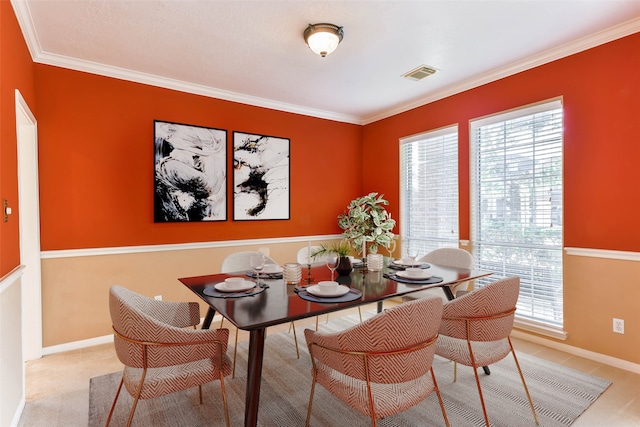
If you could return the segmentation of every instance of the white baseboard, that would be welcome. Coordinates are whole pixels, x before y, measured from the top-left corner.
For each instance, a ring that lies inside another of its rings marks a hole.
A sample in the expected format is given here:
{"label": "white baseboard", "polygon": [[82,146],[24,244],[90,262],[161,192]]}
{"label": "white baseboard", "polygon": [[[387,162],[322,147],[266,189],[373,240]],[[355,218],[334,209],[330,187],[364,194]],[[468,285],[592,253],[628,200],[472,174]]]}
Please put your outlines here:
{"label": "white baseboard", "polygon": [[617,368],[625,370],[633,373],[640,374],[640,364],[634,363],[624,360],[572,346],[529,334],[525,332],[513,329],[511,335],[513,337],[532,342],[576,356],[580,357]]}
{"label": "white baseboard", "polygon": [[[81,349],[97,345],[112,343],[113,341],[113,334],[93,338],[89,339],[76,341],[58,345],[43,348],[43,355],[47,355],[60,353],[70,351]],[[218,314],[214,316],[212,323],[221,320],[222,316]],[[201,324],[203,320],[201,317]]]}
{"label": "white baseboard", "polygon": [[12,421],[10,425],[10,427],[17,427],[18,425],[24,410],[26,402],[25,403],[25,398],[24,393],[23,395],[14,414],[13,420]]}

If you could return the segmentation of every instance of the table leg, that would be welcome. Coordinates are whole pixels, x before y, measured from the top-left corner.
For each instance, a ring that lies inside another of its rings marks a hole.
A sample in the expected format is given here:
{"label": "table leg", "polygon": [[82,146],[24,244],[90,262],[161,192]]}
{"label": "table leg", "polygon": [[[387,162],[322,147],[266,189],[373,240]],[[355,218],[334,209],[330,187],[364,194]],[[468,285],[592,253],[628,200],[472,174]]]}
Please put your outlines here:
{"label": "table leg", "polygon": [[248,363],[246,389],[245,418],[245,427],[256,427],[257,421],[260,393],[261,378],[263,361],[264,345],[267,331],[263,328],[250,331],[250,336],[248,354]]}
{"label": "table leg", "polygon": [[213,308],[209,307],[207,312],[203,321],[202,329],[209,329],[213,319],[215,315],[215,311]]}
{"label": "table leg", "polygon": [[380,313],[383,311],[383,302],[381,301],[380,300],[377,304],[377,312]]}

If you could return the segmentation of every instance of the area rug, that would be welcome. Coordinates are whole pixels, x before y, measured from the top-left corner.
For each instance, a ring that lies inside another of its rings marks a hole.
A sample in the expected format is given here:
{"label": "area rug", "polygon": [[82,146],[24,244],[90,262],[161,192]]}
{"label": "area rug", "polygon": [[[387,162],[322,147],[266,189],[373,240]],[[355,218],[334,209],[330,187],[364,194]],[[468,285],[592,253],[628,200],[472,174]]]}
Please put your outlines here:
{"label": "area rug", "polygon": [[[304,426],[311,382],[311,363],[305,344],[300,343],[300,359],[296,358],[293,336],[287,333],[267,335],[266,341],[258,425],[267,427]],[[540,420],[540,425],[550,427],[571,425],[610,385],[608,381],[518,352],[519,360]],[[224,420],[219,381],[203,386],[204,403],[200,406],[197,388],[138,403],[133,422],[133,426],[224,426]],[[492,366],[490,376],[480,373],[488,414],[493,427],[535,426],[534,421],[513,358],[509,357]],[[434,368],[451,426],[484,426],[484,420],[472,368],[459,366],[457,382],[453,382],[453,363],[436,357]],[[315,392],[311,426],[370,426],[370,420],[356,412],[332,396],[320,385]],[[122,373],[118,372],[90,379],[89,427],[104,426]],[[405,412],[380,420],[378,425],[382,427],[417,427],[445,425],[436,395],[432,394],[424,402]],[[238,344],[238,361],[235,380],[229,377],[225,380],[232,426],[243,426],[247,344],[243,342]],[[113,426],[124,426],[133,400],[124,390],[119,399],[112,421]],[[343,329],[358,322],[358,316],[334,317],[329,323],[321,325],[322,330],[333,331]],[[301,328],[297,336],[303,337]]]}

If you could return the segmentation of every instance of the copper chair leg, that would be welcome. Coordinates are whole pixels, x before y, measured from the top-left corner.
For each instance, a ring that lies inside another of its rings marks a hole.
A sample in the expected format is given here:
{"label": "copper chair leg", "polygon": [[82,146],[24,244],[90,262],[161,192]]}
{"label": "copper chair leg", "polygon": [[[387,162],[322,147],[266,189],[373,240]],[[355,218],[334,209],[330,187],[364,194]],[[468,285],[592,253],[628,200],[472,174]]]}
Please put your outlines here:
{"label": "copper chair leg", "polygon": [[525,381],[523,373],[520,366],[510,339],[511,338],[507,337],[515,363],[517,368],[524,388],[531,408],[536,425],[539,425],[539,421],[532,401],[528,388]]}
{"label": "copper chair leg", "polygon": [[108,427],[114,411],[119,395],[123,385],[124,377],[124,373],[123,371],[123,375],[116,393],[113,403],[106,422],[105,427]]}
{"label": "copper chair leg", "polygon": [[130,414],[127,424],[127,427],[130,427],[132,422],[133,417],[140,397],[146,375],[146,367],[145,367],[142,374],[136,395],[134,396],[134,400]]}
{"label": "copper chair leg", "polygon": [[445,423],[447,427],[450,427],[450,425],[446,412],[444,405],[443,399],[440,392],[433,369],[432,367],[430,370],[434,387],[435,390],[437,395]]}
{"label": "copper chair leg", "polygon": [[307,416],[306,420],[305,427],[309,427],[312,408],[313,399],[316,380],[315,377],[315,372],[314,372],[312,384],[309,401],[308,406]]}
{"label": "copper chair leg", "polygon": [[[228,405],[225,386],[224,381],[224,376],[220,370],[220,378],[221,390],[223,399],[223,403],[225,415],[226,427],[230,427],[230,422],[228,410]],[[220,363],[220,369],[222,369],[222,360]]]}

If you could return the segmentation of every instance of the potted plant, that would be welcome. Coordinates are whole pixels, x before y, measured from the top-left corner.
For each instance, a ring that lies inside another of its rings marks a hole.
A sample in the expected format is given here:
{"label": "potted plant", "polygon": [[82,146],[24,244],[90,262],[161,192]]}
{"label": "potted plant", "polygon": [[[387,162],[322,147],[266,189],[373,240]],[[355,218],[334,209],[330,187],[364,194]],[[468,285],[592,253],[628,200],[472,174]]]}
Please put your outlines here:
{"label": "potted plant", "polygon": [[396,222],[386,210],[384,206],[389,205],[388,201],[384,199],[384,195],[379,195],[375,191],[367,195],[357,198],[351,201],[347,208],[347,213],[338,215],[338,224],[343,231],[343,235],[355,250],[362,253],[363,258],[366,257],[367,246],[370,253],[377,253],[378,246],[389,247],[395,234],[391,230],[395,227]]}
{"label": "potted plant", "polygon": [[324,246],[326,245],[321,245],[319,249],[311,253],[311,257],[315,258],[316,256],[329,254],[334,253],[340,258],[338,267],[335,269],[339,276],[349,275],[353,269],[350,259],[348,256],[350,249],[349,245],[341,242],[330,247]]}

